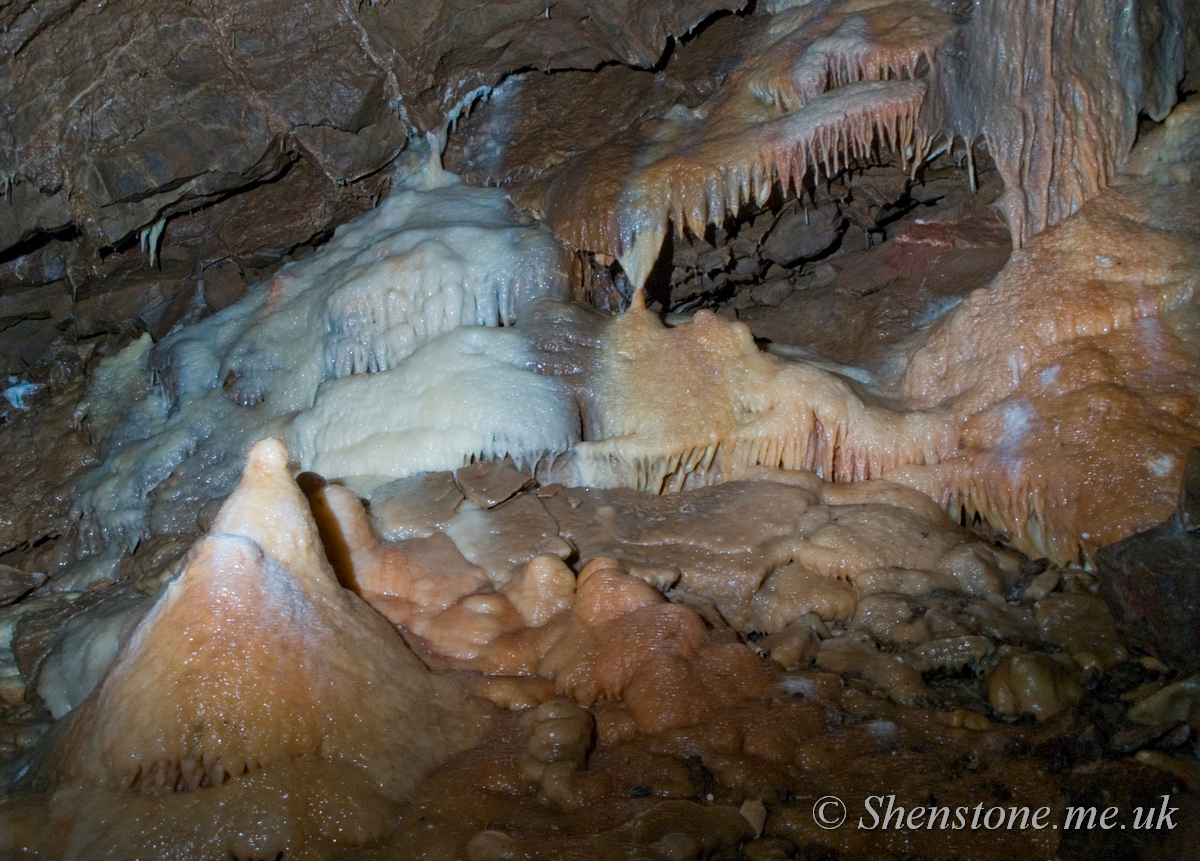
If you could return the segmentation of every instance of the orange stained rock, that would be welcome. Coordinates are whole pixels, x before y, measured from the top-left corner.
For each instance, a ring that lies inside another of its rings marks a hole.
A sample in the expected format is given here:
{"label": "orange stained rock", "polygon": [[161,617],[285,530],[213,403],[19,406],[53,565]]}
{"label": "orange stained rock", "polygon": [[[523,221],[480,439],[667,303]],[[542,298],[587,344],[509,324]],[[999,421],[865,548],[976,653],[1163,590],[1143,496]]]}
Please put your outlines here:
{"label": "orange stained rock", "polygon": [[557,556],[545,554],[533,558],[517,576],[502,587],[500,591],[511,601],[529,627],[541,627],[562,611],[569,610],[574,603],[577,583],[575,573]]}
{"label": "orange stained rock", "polygon": [[849,0],[798,5],[775,14],[747,66],[734,74],[746,78],[747,87],[727,90],[729,102],[745,98],[747,90],[760,100],[790,110],[801,108],[826,91],[858,81],[915,78],[922,63],[933,64],[935,54],[946,40],[956,23],[941,5],[920,0]]}
{"label": "orange stained rock", "polygon": [[323,484],[308,491],[308,496],[325,544],[329,547],[331,560],[342,584],[368,602],[395,624],[408,625],[419,615],[439,612],[448,608],[461,598],[490,585],[486,573],[463,558],[453,543],[444,533],[435,531],[429,537],[412,539],[396,544],[384,543],[377,536],[358,497],[345,487]]}
{"label": "orange stained rock", "polygon": [[554,557],[537,557],[500,592],[494,590],[484,570],[468,562],[443,532],[394,544],[379,540],[357,496],[343,487],[328,485],[313,488],[309,493],[324,534],[330,535],[329,544],[342,548],[336,556],[339,578],[391,623],[401,629],[431,666],[444,669],[466,669],[509,675],[533,673],[545,648],[544,639],[555,636],[557,628],[543,631],[538,629],[572,602],[575,578],[573,572],[557,569],[551,559],[566,567]]}
{"label": "orange stained rock", "polygon": [[602,695],[610,699],[619,698],[644,665],[660,654],[685,659],[694,655],[708,639],[706,628],[698,615],[687,607],[667,602],[656,590],[626,573],[623,564],[608,558],[591,560],[580,573],[577,599],[571,615],[569,630],[548,651],[539,668],[539,674],[554,680],[557,686],[585,705],[593,703]]}
{"label": "orange stained rock", "polygon": [[[914,344],[903,380],[904,394],[913,405],[928,406],[952,401],[959,412],[971,414],[1008,396],[1036,367],[1049,367],[1055,349],[1075,340],[1106,335],[1191,304],[1200,283],[1200,199],[1195,186],[1186,183],[1163,186],[1128,177],[1060,225],[1047,231],[1025,248],[1014,252],[1008,264],[986,289],[977,290]],[[1165,366],[1173,356],[1160,356]]]}
{"label": "orange stained rock", "polygon": [[102,683],[71,719],[53,754],[58,779],[77,777],[102,787],[157,794],[219,787],[278,767],[309,772],[318,779],[332,767],[351,767],[339,776],[386,798],[400,800],[436,765],[477,741],[490,722],[487,710],[448,681],[430,675],[384,619],[339,585],[325,558],[307,502],[288,472],[286,451],[280,442],[266,439],[252,449],[242,483],[221,510],[212,534],[198,542],[183,573],[172,583],[132,635]]}
{"label": "orange stained rock", "polygon": [[1066,563],[1170,516],[1185,452],[1200,439],[1200,383],[1197,379],[1197,289],[1200,285],[1200,195],[1193,179],[1200,174],[1200,112],[1185,105],[1136,155],[1133,174],[1120,177],[1071,217],[1021,248],[988,287],[975,292],[910,343],[897,397],[886,401],[834,373],[761,353],[746,328],[703,311],[674,329],[665,327],[639,304],[604,326],[585,441],[576,447],[578,479],[584,484],[634,487],[659,493],[736,477],[757,466],[810,470],[834,482],[883,477],[921,489],[956,518],[978,514],[1000,529],[1023,551]]}
{"label": "orange stained rock", "polygon": [[538,671],[585,705],[601,699],[622,700],[638,730],[652,732],[693,724],[711,711],[733,703],[768,698],[774,691],[774,670],[743,644],[725,641],[707,628],[693,609],[666,601],[655,589],[627,573],[624,564],[603,556],[588,563],[580,573],[578,595],[568,632],[549,650]]}
{"label": "orange stained rock", "polygon": [[1068,561],[1164,520],[1174,511],[1186,451],[1200,441],[1200,398],[1195,375],[1195,352],[1173,333],[1170,324],[1156,317],[1142,320],[1126,330],[1080,339],[1049,349],[1012,394],[968,418],[960,451],[938,465],[905,467],[892,476],[931,494],[949,509],[977,513],[1009,534],[1015,544],[1033,555]]}
{"label": "orange stained rock", "polygon": [[[542,676],[586,706],[602,697],[619,701],[634,684],[640,693],[629,702],[636,724],[644,729],[679,725],[727,701],[765,695],[767,670],[738,672],[727,693],[713,700],[702,681],[710,672],[689,667],[691,660],[715,645],[714,637],[694,609],[669,602],[646,581],[630,575],[623,564],[611,558],[596,558],[583,567],[578,578],[557,556],[535,556],[514,579],[495,591],[481,574],[472,580],[455,576],[466,560],[452,561],[453,544],[435,548],[436,538],[409,540],[393,546],[376,539],[359,501],[342,487],[326,486],[311,494],[327,533],[340,534],[347,548],[340,574],[362,597],[404,631],[430,665],[443,669],[472,670],[503,676]],[[497,689],[489,694],[504,702],[523,702],[530,693]],[[739,646],[732,665],[762,664],[751,652]]]}
{"label": "orange stained rock", "polygon": [[594,627],[613,621],[647,607],[652,607],[663,603],[663,598],[655,589],[640,579],[629,576],[624,565],[612,558],[603,557],[592,560],[579,573],[577,599],[575,607],[576,618],[583,624]]}
{"label": "orange stained rock", "polygon": [[[688,658],[707,638],[705,626],[693,610],[666,602],[658,592],[611,559],[597,559],[585,566],[577,578],[557,556],[536,556],[519,575],[496,592],[482,577],[471,583],[445,576],[428,550],[435,539],[414,539],[397,547],[376,540],[359,502],[343,488],[327,487],[321,490],[351,548],[346,579],[368,602],[414,639],[429,664],[446,669],[469,669],[500,675],[542,675],[587,705],[601,695],[618,698],[642,662],[660,649]],[[424,603],[404,597],[418,594],[437,597]]]}
{"label": "orange stained rock", "polygon": [[773,667],[741,643],[703,645],[689,660],[661,652],[650,656],[630,679],[624,690],[624,700],[638,728],[644,732],[654,732],[696,724],[709,714],[723,707],[752,700],[766,700],[775,693],[777,681]]}
{"label": "orange stained rock", "polygon": [[[1172,513],[1184,452],[1200,441],[1200,387],[1197,376],[1195,288],[1200,270],[1200,241],[1184,231],[1159,229],[1107,211],[1116,187],[1034,242],[986,289],[973,294],[914,346],[901,400],[883,401],[833,373],[759,352],[746,328],[702,311],[691,321],[669,329],[640,306],[609,322],[602,338],[590,425],[575,450],[577,477],[584,484],[667,492],[750,475],[758,468],[806,469],[834,482],[883,477],[923,491],[954,518],[978,514],[1006,533],[1020,550],[1065,563],[1164,519]],[[1087,230],[1092,236],[1125,235],[1126,246],[1112,244],[1104,256],[1081,242]],[[840,544],[827,553],[836,561],[846,553]]]}
{"label": "orange stained rock", "polygon": [[[583,558],[609,556],[620,560],[632,575],[670,590],[667,597],[696,606],[719,628],[727,625],[744,634],[778,632],[808,612],[830,622],[848,619],[861,595],[882,591],[924,593],[944,588],[980,597],[1007,595],[1006,583],[1020,566],[1007,555],[973,539],[969,533],[946,518],[944,510],[918,490],[884,481],[826,484],[808,472],[759,469],[759,480],[735,481],[659,496],[627,489],[562,489],[546,493],[545,504]],[[649,594],[644,586],[629,589],[634,596]]]}

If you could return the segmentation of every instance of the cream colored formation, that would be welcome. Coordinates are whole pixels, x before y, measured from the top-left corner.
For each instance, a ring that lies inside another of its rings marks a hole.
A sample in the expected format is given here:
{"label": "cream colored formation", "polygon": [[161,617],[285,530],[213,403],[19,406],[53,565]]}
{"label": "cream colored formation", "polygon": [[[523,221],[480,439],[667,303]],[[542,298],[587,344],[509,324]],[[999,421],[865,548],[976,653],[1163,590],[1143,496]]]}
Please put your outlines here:
{"label": "cream colored formation", "polygon": [[[376,212],[340,230],[335,240],[310,259],[286,268],[241,303],[128,360],[157,383],[150,398],[144,376],[105,398],[127,418],[107,420],[97,394],[92,420],[108,439],[108,459],[78,503],[85,533],[97,546],[129,547],[151,530],[185,531],[201,504],[230,490],[239,458],[258,435],[283,435],[301,464],[366,493],[387,479],[503,456],[573,483],[664,491],[732,477],[745,466],[801,468],[836,482],[888,476],[925,491],[955,517],[981,515],[1025,552],[1063,562],[1085,560],[1092,549],[1167,516],[1185,450],[1199,440],[1193,347],[1174,333],[1193,301],[1200,248],[1200,204],[1194,191],[1195,110],[1185,105],[1135,157],[1117,183],[1017,253],[991,286],[969,298],[905,347],[898,378],[865,387],[824,369],[763,354],[746,329],[705,312],[670,329],[639,304],[610,322],[584,321],[580,312],[538,310],[538,297],[561,297],[566,289],[553,239],[506,210],[502,193],[461,187],[431,160]],[[841,161],[893,146],[919,161],[931,134],[915,121],[921,100],[862,125],[853,110],[827,110],[825,100],[847,100],[875,112],[928,86],[913,75],[933,63],[954,22],[937,3],[905,2],[805,4],[763,19],[740,67],[693,117],[664,117],[651,137],[602,154],[590,153],[558,181],[571,184],[562,211],[550,189],[545,216],[558,235],[576,246],[624,258],[634,286],[649,273],[666,227],[700,230],[781,185],[798,190],[810,170],[836,171]],[[1082,473],[1094,478],[1085,504],[1071,484]],[[492,333],[461,324],[500,322],[506,327]],[[582,323],[589,341],[569,331]]]}
{"label": "cream colored formation", "polygon": [[702,311],[690,322],[668,329],[639,306],[607,324],[598,362],[595,419],[576,451],[582,483],[627,485],[657,492],[736,475],[745,466],[802,467],[836,482],[883,476],[922,489],[954,515],[980,516],[1004,532],[1019,550],[1062,563],[1086,559],[1093,549],[1164,520],[1172,513],[1186,451],[1200,441],[1200,391],[1196,380],[1197,345],[1191,337],[1200,268],[1200,199],[1195,186],[1200,110],[1185,104],[1143,145],[1128,173],[1070,217],[1017,252],[992,284],[970,296],[906,346],[902,375],[873,393],[836,374],[763,354],[747,328]]}
{"label": "cream colored formation", "polygon": [[[88,481],[75,506],[88,542],[115,566],[119,554],[153,531],[188,532],[201,504],[231,492],[249,445],[264,435],[281,433],[298,411],[325,410],[356,398],[361,379],[394,380],[393,369],[415,364],[397,395],[414,402],[427,389],[460,390],[462,398],[482,401],[474,416],[461,400],[424,424],[414,415],[392,421],[404,443],[392,446],[388,476],[455,465],[472,457],[529,454],[519,447],[570,443],[570,427],[556,405],[508,416],[514,427],[485,427],[479,412],[498,409],[506,398],[546,399],[554,381],[531,379],[521,340],[475,331],[480,327],[509,326],[534,298],[568,294],[560,247],[550,233],[517,214],[501,190],[466,187],[441,169],[436,152],[416,166],[400,161],[394,192],[375,209],[340,227],[318,253],[287,265],[237,303],[196,324],[178,329],[152,348],[142,341],[104,364],[83,409],[106,461]],[[338,428],[325,431],[323,450],[369,446],[365,432]],[[300,420],[292,445],[303,458],[315,458],[312,423]],[[451,340],[439,345],[438,336],[449,331]],[[379,406],[379,392],[365,406]]]}

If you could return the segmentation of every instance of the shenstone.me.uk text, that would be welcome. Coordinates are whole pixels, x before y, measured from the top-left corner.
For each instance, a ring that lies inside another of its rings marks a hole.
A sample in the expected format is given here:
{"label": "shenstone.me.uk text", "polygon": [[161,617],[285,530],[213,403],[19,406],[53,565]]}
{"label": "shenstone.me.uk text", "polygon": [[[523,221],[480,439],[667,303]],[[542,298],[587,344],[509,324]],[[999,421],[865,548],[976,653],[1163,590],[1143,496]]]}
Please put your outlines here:
{"label": "shenstone.me.uk text", "polygon": [[1144,807],[1137,807],[1123,815],[1118,807],[1068,806],[1062,809],[1059,816],[1053,816],[1051,808],[1047,806],[1032,809],[1027,806],[987,806],[981,803],[973,807],[953,807],[927,806],[907,807],[897,804],[895,795],[883,796],[868,796],[864,801],[864,812],[856,824],[859,829],[955,830],[1044,829],[1061,830],[1122,829],[1172,829],[1176,827],[1174,816],[1179,808],[1169,806],[1170,796],[1162,795],[1160,805]]}

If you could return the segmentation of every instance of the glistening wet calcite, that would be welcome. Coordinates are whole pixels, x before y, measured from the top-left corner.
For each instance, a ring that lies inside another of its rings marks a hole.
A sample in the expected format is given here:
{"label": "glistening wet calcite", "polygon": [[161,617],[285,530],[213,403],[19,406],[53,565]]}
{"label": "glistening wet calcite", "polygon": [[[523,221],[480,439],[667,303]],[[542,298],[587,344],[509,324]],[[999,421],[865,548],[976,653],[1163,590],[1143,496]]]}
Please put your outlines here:
{"label": "glistening wet calcite", "polygon": [[[383,619],[338,583],[326,558],[308,504],[289,473],[286,448],[269,439],[253,448],[241,484],[222,508],[211,533],[193,548],[187,565],[131,635],[97,689],[67,720],[34,779],[49,786],[54,825],[34,842],[69,857],[89,846],[109,856],[136,857],[147,848],[125,842],[144,825],[181,836],[193,828],[207,831],[200,857],[226,857],[246,840],[239,819],[248,806],[266,819],[251,842],[292,852],[307,839],[357,842],[379,836],[381,810],[407,797],[426,773],[456,752],[477,742],[489,728],[490,710],[449,681],[430,674]],[[121,792],[169,797],[156,806],[142,801],[122,802]],[[18,829],[34,828],[12,810]],[[290,801],[287,786],[302,795]],[[85,797],[83,814],[73,809]]]}

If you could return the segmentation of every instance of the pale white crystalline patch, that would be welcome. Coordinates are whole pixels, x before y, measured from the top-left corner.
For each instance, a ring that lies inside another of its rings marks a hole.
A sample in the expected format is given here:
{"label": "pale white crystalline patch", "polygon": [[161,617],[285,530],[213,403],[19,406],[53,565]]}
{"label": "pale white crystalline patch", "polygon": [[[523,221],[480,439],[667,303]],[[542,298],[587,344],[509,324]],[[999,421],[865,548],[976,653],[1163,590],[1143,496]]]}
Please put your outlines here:
{"label": "pale white crystalline patch", "polygon": [[128,423],[129,412],[135,402],[145,397],[149,391],[148,356],[154,345],[150,333],[145,334],[115,355],[103,358],[89,381],[86,394],[75,409],[74,420],[78,424],[86,418],[92,441],[102,447],[119,427]]}
{"label": "pale white crystalline patch", "polygon": [[121,645],[149,608],[151,601],[148,597],[136,595],[126,595],[70,619],[58,635],[56,643],[41,664],[37,680],[37,692],[56,720],[80,705],[100,681],[118,653]]}
{"label": "pale white crystalline patch", "polygon": [[1157,477],[1162,478],[1169,475],[1175,464],[1175,458],[1168,454],[1164,454],[1149,460],[1147,465],[1152,473]]}
{"label": "pale white crystalline patch", "polygon": [[[105,461],[84,486],[77,505],[84,539],[92,548],[134,545],[146,532],[188,530],[201,504],[232,489],[251,443],[276,432],[279,418],[312,407],[318,388],[324,381],[394,368],[422,344],[458,326],[512,325],[526,304],[541,296],[563,297],[568,292],[558,244],[548,230],[523,222],[501,190],[463,186],[433,158],[424,168],[404,181],[375,209],[340,227],[317,253],[286,266],[235,304],[200,323],[175,331],[145,356],[142,344],[136,357],[148,393],[128,408],[118,426],[102,428],[111,439]],[[479,436],[488,435],[488,411],[471,409]],[[406,437],[423,452],[434,445]]]}
{"label": "pale white crystalline patch", "polygon": [[566,297],[566,281],[558,267],[558,247],[547,232],[515,223],[506,195],[500,192],[454,184],[427,191],[401,190],[384,204],[394,207],[391,217],[383,217],[376,235],[349,237],[358,249],[337,266],[345,276],[325,301],[326,326],[325,355],[327,370],[337,377],[392,368],[424,341],[462,325],[511,325],[527,302],[542,296]]}
{"label": "pale white crystalline patch", "polygon": [[[312,408],[297,415],[287,434],[289,449],[302,466],[334,480],[368,475],[383,481],[425,471],[459,468],[474,459],[510,456],[521,466],[531,466],[544,454],[566,452],[579,438],[579,420],[563,381],[533,371],[536,355],[524,336],[513,330],[470,327],[449,332],[426,344],[390,371],[335,380],[323,384]],[[354,484],[361,493],[372,482]]]}

